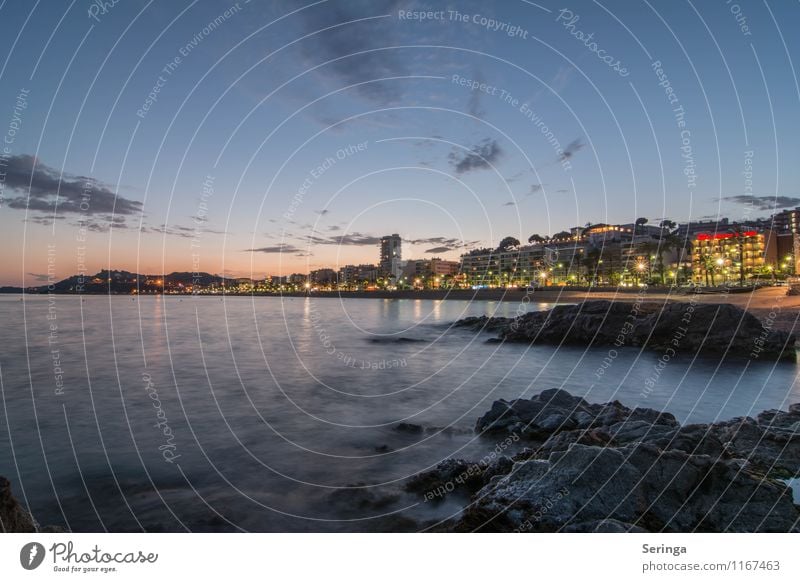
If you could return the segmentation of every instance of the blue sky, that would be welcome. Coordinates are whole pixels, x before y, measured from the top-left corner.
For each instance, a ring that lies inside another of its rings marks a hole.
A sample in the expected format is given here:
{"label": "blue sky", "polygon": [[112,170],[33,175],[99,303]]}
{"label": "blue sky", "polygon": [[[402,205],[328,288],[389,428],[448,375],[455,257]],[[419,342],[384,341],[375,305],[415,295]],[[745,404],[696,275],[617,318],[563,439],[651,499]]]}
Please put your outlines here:
{"label": "blue sky", "polygon": [[[800,15],[797,3],[651,1],[647,2],[430,2],[412,1],[150,2],[122,0],[101,10],[95,2],[54,3],[17,1],[1,4],[0,134],[11,136],[2,183],[0,284],[33,284],[44,279],[49,261],[59,277],[111,267],[151,273],[196,269],[239,276],[261,276],[378,259],[375,238],[395,231],[404,237],[404,258],[457,257],[464,249],[496,243],[506,235],[546,234],[589,222],[633,222],[637,217],[686,219],[768,216],[772,207],[800,205],[798,183],[800,94],[795,69],[799,41],[790,26]],[[81,205],[81,195],[88,182],[92,202]],[[421,22],[414,12],[434,12]]]}

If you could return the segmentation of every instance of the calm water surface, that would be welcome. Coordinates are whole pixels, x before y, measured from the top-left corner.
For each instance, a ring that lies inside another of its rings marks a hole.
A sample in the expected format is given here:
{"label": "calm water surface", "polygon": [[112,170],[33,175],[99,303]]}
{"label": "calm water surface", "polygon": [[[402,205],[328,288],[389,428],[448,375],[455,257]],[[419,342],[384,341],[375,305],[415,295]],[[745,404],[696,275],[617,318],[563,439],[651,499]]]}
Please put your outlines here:
{"label": "calm water surface", "polygon": [[[29,506],[40,522],[83,531],[236,531],[360,531],[417,529],[458,512],[461,499],[425,504],[401,490],[402,480],[449,457],[479,459],[495,446],[471,433],[476,419],[498,398],[529,397],[547,388],[560,387],[596,403],[616,399],[629,406],[644,406],[671,411],[682,421],[703,422],[783,407],[800,399],[797,365],[677,359],[665,367],[653,391],[643,396],[644,382],[652,373],[659,353],[622,349],[599,381],[595,374],[609,350],[541,347],[487,343],[488,336],[449,328],[448,324],[466,315],[515,315],[518,303],[373,299],[208,297],[88,297],[0,296],[0,317],[5,333],[0,356],[3,408],[0,412],[0,473],[11,480],[17,497]],[[395,430],[401,421],[423,426],[422,433]],[[551,306],[537,303],[528,309],[546,309]]]}

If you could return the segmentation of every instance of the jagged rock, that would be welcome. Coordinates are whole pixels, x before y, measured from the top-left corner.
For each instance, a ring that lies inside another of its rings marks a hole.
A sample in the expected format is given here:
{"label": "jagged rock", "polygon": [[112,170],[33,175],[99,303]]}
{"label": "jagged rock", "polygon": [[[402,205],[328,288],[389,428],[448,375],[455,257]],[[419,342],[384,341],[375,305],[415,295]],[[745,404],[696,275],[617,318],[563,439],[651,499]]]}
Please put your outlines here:
{"label": "jagged rock", "polygon": [[[800,531],[800,508],[793,503],[791,490],[777,478],[800,475],[800,404],[791,404],[788,411],[768,410],[754,418],[742,417],[721,422],[680,426],[673,415],[649,409],[628,408],[618,402],[591,404],[562,390],[546,390],[533,398],[495,402],[490,410],[476,422],[476,431],[494,435],[517,431],[534,441],[510,459],[502,456],[488,467],[481,466],[463,491],[476,491],[459,519],[443,528],[452,531],[696,531],[777,532]],[[471,463],[463,460],[443,462],[434,471],[415,478],[429,490],[455,480]]]}
{"label": "jagged rock", "polygon": [[764,328],[759,319],[738,307],[727,304],[709,304],[685,302],[660,304],[636,304],[635,309],[630,303],[594,300],[572,305],[559,305],[548,311],[531,312],[515,318],[470,317],[458,321],[454,325],[477,331],[497,331],[501,339],[507,341],[556,345],[587,345],[643,346],[658,350],[673,349],[678,353],[725,353],[732,356],[747,357],[755,353],[757,357],[796,360],[795,336],[784,331]]}
{"label": "jagged rock", "polygon": [[489,412],[478,419],[475,430],[480,433],[519,433],[528,438],[543,440],[554,434],[575,429],[586,429],[594,427],[606,427],[623,423],[632,427],[635,422],[647,423],[652,426],[677,427],[677,422],[671,414],[648,409],[636,408],[630,409],[615,401],[607,404],[590,404],[582,398],[573,396],[563,390],[551,388],[530,399],[519,399],[511,401],[499,400],[494,402]]}
{"label": "jagged rock", "polygon": [[548,460],[534,459],[516,464],[509,474],[493,481],[476,493],[463,518],[474,527],[476,515],[503,515],[502,531],[559,531],[582,524],[612,520],[652,531],[708,531],[763,532],[796,531],[800,512],[793,504],[790,490],[782,483],[748,471],[742,463],[730,460],[720,461],[705,455],[691,455],[679,450],[664,451],[649,443],[639,443],[620,448],[588,446],[573,443],[566,451],[553,452]]}
{"label": "jagged rock", "polygon": [[457,490],[472,492],[483,486],[483,472],[485,468],[478,464],[459,459],[448,459],[441,462],[433,469],[416,475],[406,482],[404,490],[423,495],[428,500],[440,500],[446,495]]}
{"label": "jagged rock", "polygon": [[30,533],[38,531],[37,525],[31,514],[23,508],[12,494],[10,481],[4,477],[0,476],[0,531],[7,533]]}

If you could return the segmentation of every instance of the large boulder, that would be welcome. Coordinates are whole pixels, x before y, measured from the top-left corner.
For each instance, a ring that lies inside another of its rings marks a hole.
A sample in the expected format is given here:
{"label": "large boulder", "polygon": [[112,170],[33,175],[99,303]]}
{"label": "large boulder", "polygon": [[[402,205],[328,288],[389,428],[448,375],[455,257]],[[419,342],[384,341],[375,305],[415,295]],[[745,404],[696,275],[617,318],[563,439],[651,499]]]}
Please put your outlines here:
{"label": "large boulder", "polygon": [[724,354],[736,357],[751,357],[796,360],[795,335],[764,326],[758,318],[736,306],[725,304],[705,304],[693,302],[669,302],[665,304],[647,304],[594,300],[572,305],[559,305],[548,311],[531,312],[515,318],[472,317],[460,320],[454,325],[478,331],[497,331],[499,339],[507,341],[556,345],[590,345],[639,346],[661,351],[669,349],[691,355],[699,353]]}

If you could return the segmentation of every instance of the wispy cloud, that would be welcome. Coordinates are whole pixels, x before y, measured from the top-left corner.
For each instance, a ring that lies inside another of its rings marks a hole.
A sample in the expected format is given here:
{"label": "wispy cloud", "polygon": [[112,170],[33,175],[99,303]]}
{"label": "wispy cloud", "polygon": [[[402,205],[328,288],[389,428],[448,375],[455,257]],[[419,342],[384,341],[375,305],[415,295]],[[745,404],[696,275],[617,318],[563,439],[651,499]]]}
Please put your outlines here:
{"label": "wispy cloud", "polygon": [[274,245],[256,248],[247,249],[246,252],[255,252],[268,254],[295,253],[305,253],[305,250],[289,244],[277,244],[279,245]]}
{"label": "wispy cloud", "polygon": [[563,162],[570,159],[580,150],[586,145],[578,138],[569,143],[563,151],[559,157],[559,161]]}
{"label": "wispy cloud", "polygon": [[49,212],[72,213],[86,215],[108,214],[126,215],[137,214],[142,211],[142,203],[118,195],[106,185],[92,178],[61,172],[43,163],[32,155],[18,155],[7,158],[5,186],[9,189],[24,194],[8,200],[7,207],[15,209],[27,209],[37,212]]}
{"label": "wispy cloud", "polygon": [[735,195],[731,196],[723,197],[722,200],[733,203],[751,206],[759,210],[773,210],[786,208],[800,206],[800,197],[780,196],[766,196],[744,195]]}
{"label": "wispy cloud", "polygon": [[452,250],[450,247],[444,246],[438,246],[440,247],[436,247],[425,250],[424,252],[428,254],[434,254],[446,252]]}

